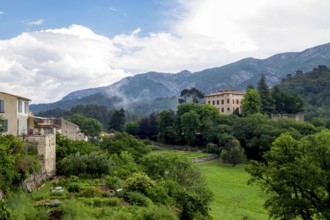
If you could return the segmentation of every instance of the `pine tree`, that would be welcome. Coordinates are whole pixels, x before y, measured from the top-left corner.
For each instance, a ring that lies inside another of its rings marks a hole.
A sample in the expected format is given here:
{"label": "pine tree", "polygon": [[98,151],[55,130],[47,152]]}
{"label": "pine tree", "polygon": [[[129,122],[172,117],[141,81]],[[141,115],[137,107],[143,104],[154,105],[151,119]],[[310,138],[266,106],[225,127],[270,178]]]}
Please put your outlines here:
{"label": "pine tree", "polygon": [[267,114],[275,113],[274,112],[275,108],[275,104],[270,92],[270,91],[266,83],[265,77],[263,73],[259,82],[258,81],[257,90],[261,98],[261,112]]}

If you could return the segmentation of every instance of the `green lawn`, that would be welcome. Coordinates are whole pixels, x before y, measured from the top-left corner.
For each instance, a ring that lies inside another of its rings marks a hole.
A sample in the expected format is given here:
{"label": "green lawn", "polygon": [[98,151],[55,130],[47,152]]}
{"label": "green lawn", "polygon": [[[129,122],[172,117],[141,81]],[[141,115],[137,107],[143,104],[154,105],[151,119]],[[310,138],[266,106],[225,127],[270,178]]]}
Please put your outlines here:
{"label": "green lawn", "polygon": [[214,199],[211,204],[211,214],[214,220],[239,220],[246,216],[250,220],[260,219],[261,220],[268,219],[267,211],[262,207],[265,200],[265,194],[256,186],[247,185],[247,182],[250,176],[244,171],[245,165],[237,165],[235,168],[231,165],[221,163],[218,159],[212,161],[195,164],[199,167],[206,178],[210,188],[214,194]]}
{"label": "green lawn", "polygon": [[176,150],[172,150],[164,148],[157,147],[157,150],[156,150],[151,153],[169,153],[167,152],[175,153],[180,155],[184,155],[188,157],[189,158],[195,158],[208,156],[213,154],[204,153],[200,151],[188,151]]}

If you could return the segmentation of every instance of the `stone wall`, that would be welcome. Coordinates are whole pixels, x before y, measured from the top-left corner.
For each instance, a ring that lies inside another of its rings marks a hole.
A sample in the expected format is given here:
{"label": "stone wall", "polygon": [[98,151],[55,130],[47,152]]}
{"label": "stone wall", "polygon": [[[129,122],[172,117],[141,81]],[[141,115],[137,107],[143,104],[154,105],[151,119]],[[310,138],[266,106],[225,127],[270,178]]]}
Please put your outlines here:
{"label": "stone wall", "polygon": [[56,135],[54,134],[48,134],[44,135],[38,135],[28,136],[26,141],[32,145],[37,147],[39,159],[41,163],[42,167],[42,173],[46,175],[48,179],[49,178],[53,177],[56,173]]}
{"label": "stone wall", "polygon": [[271,114],[271,118],[272,120],[287,119],[293,119],[299,121],[304,121],[304,113],[302,112],[294,114]]}

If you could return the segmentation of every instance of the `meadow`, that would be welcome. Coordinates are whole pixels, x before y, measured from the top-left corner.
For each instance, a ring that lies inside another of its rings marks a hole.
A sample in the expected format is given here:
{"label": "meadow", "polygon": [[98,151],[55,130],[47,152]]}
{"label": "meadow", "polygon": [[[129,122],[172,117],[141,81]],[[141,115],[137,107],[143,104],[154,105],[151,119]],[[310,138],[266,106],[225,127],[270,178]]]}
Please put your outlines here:
{"label": "meadow", "polygon": [[246,164],[241,164],[234,166],[228,164],[224,164],[218,160],[205,162],[196,164],[200,169],[207,180],[209,186],[214,194],[214,198],[210,206],[211,210],[211,214],[214,220],[238,220],[242,219],[251,220],[263,220],[268,219],[267,211],[262,207],[265,200],[265,193],[257,186],[246,185],[250,176],[244,171]]}

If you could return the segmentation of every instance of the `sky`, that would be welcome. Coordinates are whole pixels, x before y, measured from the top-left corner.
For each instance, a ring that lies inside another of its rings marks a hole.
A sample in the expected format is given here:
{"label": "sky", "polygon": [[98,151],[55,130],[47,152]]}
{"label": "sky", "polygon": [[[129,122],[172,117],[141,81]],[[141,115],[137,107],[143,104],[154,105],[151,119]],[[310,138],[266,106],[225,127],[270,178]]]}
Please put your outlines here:
{"label": "sky", "polygon": [[106,86],[118,81],[122,78],[151,71],[175,73],[185,70],[196,71],[225,65],[247,57],[251,57],[263,59],[278,53],[287,52],[298,52],[312,47],[330,42],[330,1],[325,0],[178,0],[30,0],[0,0],[0,91],[31,98],[33,104],[54,102],[71,92],[82,89]]}

